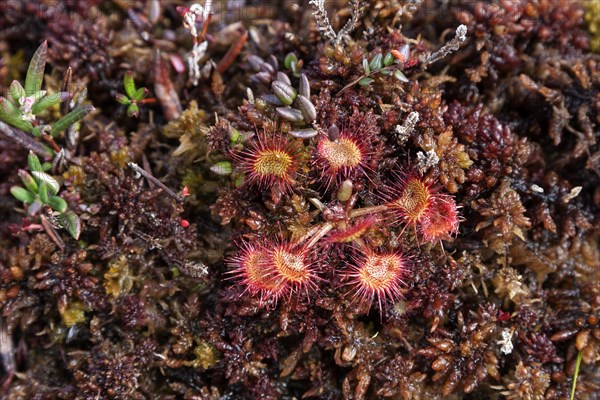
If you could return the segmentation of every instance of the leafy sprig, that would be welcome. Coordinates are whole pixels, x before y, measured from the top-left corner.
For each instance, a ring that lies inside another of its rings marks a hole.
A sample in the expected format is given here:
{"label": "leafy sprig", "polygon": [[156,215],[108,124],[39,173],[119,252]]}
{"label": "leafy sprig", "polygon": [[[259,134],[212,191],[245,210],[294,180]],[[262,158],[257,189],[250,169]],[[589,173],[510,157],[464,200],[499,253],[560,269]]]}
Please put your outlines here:
{"label": "leafy sprig", "polygon": [[39,115],[48,109],[55,106],[64,101],[70,100],[72,96],[69,92],[61,92],[49,94],[46,90],[42,90],[42,85],[47,57],[47,42],[43,42],[35,52],[29,64],[24,86],[17,79],[10,84],[8,99],[0,95],[0,119],[20,130],[38,137],[48,134],[55,137],[70,126],[80,120],[95,108],[90,105],[79,106],[53,123],[45,124],[39,119]]}
{"label": "leafy sprig", "polygon": [[385,56],[380,53],[376,54],[371,60],[365,59],[362,60],[363,75],[357,78],[342,88],[338,93],[338,95],[342,93],[349,88],[357,84],[361,86],[369,86],[374,80],[374,76],[378,74],[385,75],[392,75],[402,83],[410,82],[403,72],[404,67],[409,59],[409,54],[410,54],[408,45],[404,45],[398,50],[393,50],[385,54]]}
{"label": "leafy sprig", "polygon": [[36,214],[41,210],[43,206],[47,206],[57,213],[59,222],[66,228],[73,238],[77,239],[80,235],[81,225],[79,218],[73,211],[68,211],[66,201],[58,195],[60,188],[60,183],[52,176],[46,172],[51,168],[51,164],[47,162],[41,163],[38,157],[31,151],[28,156],[28,162],[29,172],[24,170],[19,170],[18,175],[22,182],[24,187],[20,186],[13,186],[10,190],[12,195],[18,200],[27,205],[27,211],[28,215],[32,216]]}
{"label": "leafy sprig", "polygon": [[132,72],[127,72],[124,76],[124,83],[125,95],[120,93],[116,95],[116,100],[127,107],[127,115],[130,117],[139,117],[139,104],[149,103],[154,101],[154,99],[145,99],[149,92],[145,87],[140,88],[136,88]]}

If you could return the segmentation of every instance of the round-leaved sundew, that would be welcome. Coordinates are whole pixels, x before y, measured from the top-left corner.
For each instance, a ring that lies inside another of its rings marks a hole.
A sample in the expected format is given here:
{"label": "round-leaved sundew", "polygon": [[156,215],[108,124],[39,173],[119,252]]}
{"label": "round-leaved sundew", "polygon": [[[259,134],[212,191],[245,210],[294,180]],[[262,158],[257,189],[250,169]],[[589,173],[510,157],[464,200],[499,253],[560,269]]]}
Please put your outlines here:
{"label": "round-leaved sundew", "polygon": [[227,264],[230,269],[227,273],[245,287],[244,292],[257,297],[264,303],[271,302],[275,303],[287,288],[284,282],[276,278],[276,273],[271,267],[270,261],[271,257],[270,251],[274,244],[265,240],[254,244],[246,242],[242,242],[240,250],[233,256],[228,259]]}
{"label": "round-leaved sundew", "polygon": [[243,150],[234,152],[232,154],[235,164],[241,168],[246,175],[245,180],[246,183],[257,186],[262,189],[271,189],[276,187],[285,192],[291,191],[298,170],[297,153],[294,145],[287,137],[277,134],[269,137],[267,133],[259,134],[252,141],[251,140]]}
{"label": "round-leaved sundew", "polygon": [[341,131],[334,125],[329,130],[329,134],[320,136],[316,146],[313,168],[317,170],[321,181],[328,188],[334,183],[339,183],[346,179],[353,179],[363,176],[367,176],[372,167],[376,151],[372,149],[372,145],[367,138],[356,132],[346,129]]}
{"label": "round-leaved sundew", "polygon": [[316,290],[316,282],[318,278],[316,274],[315,265],[310,256],[310,250],[302,246],[298,246],[285,242],[281,242],[272,247],[268,254],[268,269],[274,271],[274,278],[278,285],[285,287],[285,294],[289,296],[303,292],[307,294],[311,291]]}
{"label": "round-leaved sundew", "polygon": [[379,253],[372,250],[360,250],[358,255],[354,256],[353,264],[350,265],[349,270],[345,274],[347,281],[346,285],[350,288],[350,292],[353,296],[353,300],[357,301],[362,305],[370,306],[376,297],[380,312],[382,312],[384,304],[392,303],[400,299],[402,295],[401,290],[404,284],[403,279],[405,276],[407,268],[407,257],[398,252],[385,252]]}

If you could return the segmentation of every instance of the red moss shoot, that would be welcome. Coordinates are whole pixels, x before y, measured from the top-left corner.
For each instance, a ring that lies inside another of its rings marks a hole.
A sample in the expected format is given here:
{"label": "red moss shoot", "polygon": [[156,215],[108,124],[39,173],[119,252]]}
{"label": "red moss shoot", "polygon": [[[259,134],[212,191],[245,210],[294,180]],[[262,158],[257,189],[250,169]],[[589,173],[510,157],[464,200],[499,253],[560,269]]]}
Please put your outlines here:
{"label": "red moss shoot", "polygon": [[253,244],[245,242],[241,245],[241,249],[237,254],[230,258],[227,264],[231,269],[228,273],[234,279],[238,280],[245,288],[244,293],[248,293],[252,296],[256,296],[260,298],[261,302],[267,302],[271,301],[276,302],[286,289],[286,285],[280,280],[276,279],[273,270],[270,266],[270,250],[272,247],[272,243],[265,243]]}
{"label": "red moss shoot", "polygon": [[248,184],[255,185],[262,189],[268,189],[278,186],[284,191],[290,191],[298,168],[297,163],[296,151],[286,137],[278,134],[272,137],[268,137],[266,133],[256,135],[255,140],[251,141],[245,149],[240,152],[233,153],[234,161],[240,165],[242,170],[246,173],[246,181]]}
{"label": "red moss shoot", "polygon": [[314,165],[316,169],[320,172],[321,177],[328,189],[334,181],[340,182],[345,179],[352,178],[362,175],[366,176],[371,167],[374,155],[370,148],[370,144],[367,137],[356,132],[346,129],[340,132],[338,128],[334,126],[330,129],[329,135],[322,135],[319,140],[316,147],[316,155]]}
{"label": "red moss shoot", "polygon": [[386,253],[378,254],[371,250],[361,251],[359,255],[354,258],[355,265],[351,266],[351,270],[346,275],[349,280],[347,285],[351,287],[351,294],[353,291],[353,299],[361,304],[371,305],[374,298],[377,298],[379,309],[382,314],[383,304],[396,302],[402,297],[401,288],[404,283],[402,279],[405,274],[407,262],[405,257],[399,253]]}

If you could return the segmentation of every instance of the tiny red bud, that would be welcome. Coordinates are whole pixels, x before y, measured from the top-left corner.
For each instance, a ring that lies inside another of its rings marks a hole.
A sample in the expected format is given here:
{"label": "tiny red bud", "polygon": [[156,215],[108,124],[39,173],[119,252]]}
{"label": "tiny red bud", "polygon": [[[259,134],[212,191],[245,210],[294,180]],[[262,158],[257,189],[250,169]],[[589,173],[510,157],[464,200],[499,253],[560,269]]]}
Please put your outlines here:
{"label": "tiny red bud", "polygon": [[502,310],[498,310],[498,313],[497,320],[500,321],[504,322],[509,320],[510,318],[510,313]]}
{"label": "tiny red bud", "polygon": [[182,17],[190,11],[189,8],[181,6],[177,6],[176,9]]}
{"label": "tiny red bud", "polygon": [[187,228],[190,224],[187,220],[183,219],[181,219],[180,222],[180,226],[184,228]]}
{"label": "tiny red bud", "polygon": [[391,50],[390,52],[395,58],[403,63],[407,60],[406,59],[403,54],[399,51],[394,49],[395,50]]}
{"label": "tiny red bud", "polygon": [[183,186],[185,187],[183,188],[181,194],[182,196],[186,197],[190,195],[189,190],[187,186]]}

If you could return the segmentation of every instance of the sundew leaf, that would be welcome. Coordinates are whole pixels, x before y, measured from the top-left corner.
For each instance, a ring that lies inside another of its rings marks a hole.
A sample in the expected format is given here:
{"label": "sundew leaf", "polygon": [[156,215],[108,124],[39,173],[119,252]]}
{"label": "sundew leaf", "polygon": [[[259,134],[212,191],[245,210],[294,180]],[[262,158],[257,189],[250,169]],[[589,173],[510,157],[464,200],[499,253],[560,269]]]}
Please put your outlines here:
{"label": "sundew leaf", "polygon": [[61,118],[55,123],[53,125],[50,134],[54,137],[67,128],[83,118],[89,113],[94,110],[94,106],[88,105],[86,106],[81,106],[76,108]]}
{"label": "sundew leaf", "polygon": [[34,54],[30,62],[27,73],[25,83],[25,93],[27,97],[39,91],[42,85],[47,56],[47,41],[44,41],[38,48]]}

